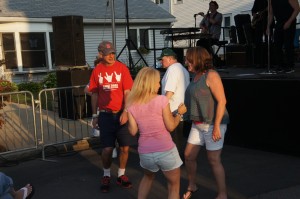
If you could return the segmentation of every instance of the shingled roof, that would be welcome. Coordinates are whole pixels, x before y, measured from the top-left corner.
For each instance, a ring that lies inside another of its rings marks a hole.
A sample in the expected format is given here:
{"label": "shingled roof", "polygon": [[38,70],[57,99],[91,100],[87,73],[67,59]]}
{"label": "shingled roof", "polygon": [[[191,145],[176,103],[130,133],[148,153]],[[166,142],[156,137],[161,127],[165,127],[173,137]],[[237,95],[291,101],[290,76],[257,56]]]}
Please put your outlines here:
{"label": "shingled roof", "polygon": [[[106,19],[111,18],[111,9],[110,5],[108,6],[107,0],[0,0],[0,18],[5,17],[37,18],[50,18],[53,16],[74,15],[78,15],[83,16],[84,19]],[[127,0],[128,4],[128,14],[130,19],[156,19],[169,20],[173,21],[175,17],[151,1],[149,0]],[[114,0],[115,10],[115,19],[125,19],[125,4],[126,0]]]}

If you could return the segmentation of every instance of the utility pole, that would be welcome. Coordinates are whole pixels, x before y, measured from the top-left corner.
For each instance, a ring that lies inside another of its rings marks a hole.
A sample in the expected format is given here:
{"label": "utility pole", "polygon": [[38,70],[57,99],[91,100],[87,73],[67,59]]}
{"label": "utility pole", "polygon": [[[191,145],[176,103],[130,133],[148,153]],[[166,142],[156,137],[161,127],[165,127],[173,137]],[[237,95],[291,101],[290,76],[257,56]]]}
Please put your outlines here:
{"label": "utility pole", "polygon": [[116,40],[115,25],[115,11],[114,4],[114,0],[109,0],[107,1],[111,3],[109,3],[111,7],[111,14],[112,18],[111,16],[112,30],[112,43],[114,44],[115,50],[116,48]]}

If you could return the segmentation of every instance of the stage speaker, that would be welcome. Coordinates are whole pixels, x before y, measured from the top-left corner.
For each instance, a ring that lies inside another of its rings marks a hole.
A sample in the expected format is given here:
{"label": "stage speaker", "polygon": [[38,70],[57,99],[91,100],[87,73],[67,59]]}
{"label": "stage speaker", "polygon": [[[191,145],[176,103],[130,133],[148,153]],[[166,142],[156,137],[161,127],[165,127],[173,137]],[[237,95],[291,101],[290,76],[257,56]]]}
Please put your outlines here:
{"label": "stage speaker", "polygon": [[237,37],[236,28],[235,26],[231,26],[229,32],[230,39],[230,43],[235,43],[236,45],[237,41]]}
{"label": "stage speaker", "polygon": [[92,113],[90,99],[90,97],[85,95],[83,87],[77,88],[72,88],[74,86],[80,86],[88,84],[91,73],[92,70],[62,70],[56,71],[57,81],[57,87],[70,87],[70,88],[62,89],[58,90],[58,107],[59,117],[73,120],[80,119],[87,117],[91,117]]}
{"label": "stage speaker", "polygon": [[253,53],[252,46],[248,45],[234,44],[230,45],[227,45],[226,48],[226,65],[231,66],[243,66],[241,67],[251,66],[253,63]]}
{"label": "stage speaker", "polygon": [[83,20],[83,16],[53,16],[52,19],[53,32],[54,40],[54,44],[55,66],[81,66],[86,65],[85,56],[84,43]]}
{"label": "stage speaker", "polygon": [[237,32],[237,36],[238,38],[239,44],[246,44],[246,38],[244,30],[244,25],[251,24],[251,16],[248,14],[239,14],[234,16],[235,24]]}
{"label": "stage speaker", "polygon": [[243,29],[245,37],[246,43],[248,45],[252,45],[254,42],[254,32],[253,32],[254,30],[251,25],[250,23],[247,23],[243,25]]}
{"label": "stage speaker", "polygon": [[58,70],[56,71],[57,81],[57,87],[65,87],[74,86],[87,85],[89,81],[92,70],[84,70],[74,69],[72,70]]}

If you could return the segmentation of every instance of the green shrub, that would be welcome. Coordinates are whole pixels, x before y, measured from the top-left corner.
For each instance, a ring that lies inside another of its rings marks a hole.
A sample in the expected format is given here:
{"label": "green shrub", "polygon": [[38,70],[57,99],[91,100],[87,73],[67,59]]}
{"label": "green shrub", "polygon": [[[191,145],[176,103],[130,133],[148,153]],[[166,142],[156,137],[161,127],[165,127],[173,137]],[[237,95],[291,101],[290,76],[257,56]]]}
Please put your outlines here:
{"label": "green shrub", "polygon": [[42,84],[44,88],[56,88],[57,86],[57,82],[56,73],[54,72],[50,72],[52,73],[47,74],[41,83]]}
{"label": "green shrub", "polygon": [[40,93],[39,92],[41,89],[42,91],[42,87],[41,83],[33,82],[24,82],[26,83],[22,83],[18,84],[19,91],[29,91],[33,93],[34,94]]}
{"label": "green shrub", "polygon": [[5,80],[0,80],[0,93],[11,92],[17,91],[18,89],[17,85],[15,83]]}

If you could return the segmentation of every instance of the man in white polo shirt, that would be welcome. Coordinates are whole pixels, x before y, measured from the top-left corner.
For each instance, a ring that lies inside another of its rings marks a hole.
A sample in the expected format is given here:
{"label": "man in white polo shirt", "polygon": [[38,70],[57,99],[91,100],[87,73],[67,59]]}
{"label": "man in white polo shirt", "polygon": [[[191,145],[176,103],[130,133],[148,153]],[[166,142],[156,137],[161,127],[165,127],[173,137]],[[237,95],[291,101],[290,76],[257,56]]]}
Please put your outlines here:
{"label": "man in white polo shirt", "polygon": [[[177,61],[177,55],[171,48],[167,48],[162,51],[161,56],[157,59],[161,60],[162,66],[163,68],[167,69],[165,73],[161,82],[161,87],[162,95],[165,95],[169,99],[171,111],[175,114],[179,105],[184,102],[185,91],[190,81],[189,72],[184,68],[182,64]],[[183,120],[171,134],[173,140],[177,147],[181,157],[183,158],[184,152],[184,146],[185,140],[183,134]]]}

